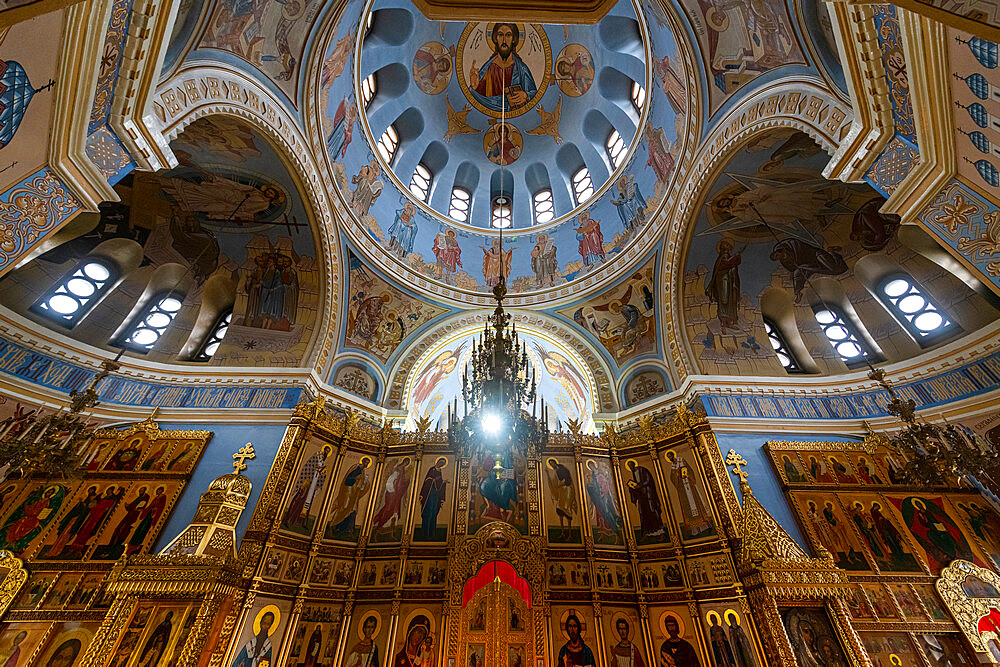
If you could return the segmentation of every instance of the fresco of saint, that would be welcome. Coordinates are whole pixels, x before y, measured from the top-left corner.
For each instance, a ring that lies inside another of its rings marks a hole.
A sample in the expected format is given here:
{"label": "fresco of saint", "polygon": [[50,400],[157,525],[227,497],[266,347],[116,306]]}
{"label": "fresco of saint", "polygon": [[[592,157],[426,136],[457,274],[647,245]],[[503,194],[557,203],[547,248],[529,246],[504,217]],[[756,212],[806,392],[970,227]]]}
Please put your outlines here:
{"label": "fresco of saint", "polygon": [[456,230],[449,229],[436,235],[433,244],[432,250],[436,260],[435,265],[438,277],[442,277],[448,282],[452,274],[462,267],[461,256],[461,248],[458,243]]}
{"label": "fresco of saint", "polygon": [[536,244],[531,252],[531,265],[538,287],[554,286],[559,269],[554,241],[547,233],[539,233],[536,238]]}
{"label": "fresco of saint", "polygon": [[487,158],[496,165],[510,165],[520,157],[523,141],[519,131],[514,127],[506,123],[497,123],[486,132],[484,139],[484,150]]}
{"label": "fresco of saint", "polygon": [[357,174],[352,177],[351,183],[356,186],[351,195],[349,206],[354,213],[359,216],[367,215],[371,207],[384,189],[384,182],[380,179],[381,169],[376,160],[372,159],[368,165],[362,165]]}
{"label": "fresco of saint", "polygon": [[739,305],[741,296],[739,268],[745,246],[733,254],[734,244],[732,239],[725,237],[719,241],[717,248],[718,254],[712,273],[706,280],[705,291],[710,300],[717,304],[717,315],[722,333],[726,333],[728,329],[739,329]]}
{"label": "fresco of saint", "polygon": [[640,649],[633,642],[631,638],[631,627],[629,621],[625,618],[620,616],[615,621],[615,630],[617,634],[618,641],[610,645],[608,651],[608,667],[647,667]]}
{"label": "fresco of saint", "polygon": [[397,210],[394,222],[388,230],[390,238],[388,246],[389,251],[401,259],[412,253],[414,241],[418,230],[414,217],[416,212],[415,205],[408,201],[402,209]]}
{"label": "fresco of saint", "polygon": [[640,465],[633,459],[626,461],[626,466],[634,477],[627,482],[628,496],[631,502],[636,506],[639,516],[639,526],[636,532],[640,543],[647,543],[651,541],[660,541],[666,536],[666,532],[662,517],[662,509],[658,491],[656,485],[655,478],[648,468]]}
{"label": "fresco of saint", "polygon": [[9,516],[0,531],[0,536],[4,547],[18,553],[27,547],[55,517],[61,507],[66,491],[62,485],[41,486],[31,493]]}
{"label": "fresco of saint", "polygon": [[332,506],[332,511],[326,531],[328,538],[339,539],[349,539],[354,535],[357,511],[361,500],[367,492],[372,482],[371,458],[366,456],[347,471],[343,478],[340,488]]}
{"label": "fresco of saint", "polygon": [[579,242],[579,253],[586,268],[604,261],[606,254],[604,247],[604,238],[600,226],[600,221],[591,219],[589,212],[584,211],[579,216],[576,230],[576,237]]}
{"label": "fresco of saint", "polygon": [[673,451],[668,451],[666,456],[670,464],[670,477],[676,491],[683,519],[680,526],[685,539],[693,539],[715,535],[715,525],[709,507],[697,482],[696,477],[682,455]]}
{"label": "fresco of saint", "polygon": [[327,138],[327,149],[332,159],[341,161],[344,157],[353,137],[354,124],[357,118],[357,108],[352,99],[343,99],[339,105],[334,116],[333,128]]}
{"label": "fresco of saint", "polygon": [[489,249],[480,246],[484,253],[482,270],[486,285],[491,288],[495,287],[500,282],[501,278],[509,278],[513,250],[501,250],[499,239],[493,239]]}
{"label": "fresco of saint", "polygon": [[327,475],[326,462],[332,452],[332,446],[324,445],[320,450],[308,458],[300,471],[295,485],[295,489],[282,520],[282,527],[288,529],[307,534],[311,533],[310,510],[313,502],[318,494],[324,490]]}
{"label": "fresco of saint", "polygon": [[421,506],[421,525],[417,528],[416,541],[432,541],[438,538],[437,534],[438,530],[437,518],[446,498],[447,481],[443,479],[442,470],[447,464],[447,459],[439,457],[425,475],[419,494],[419,499]]}
{"label": "fresco of saint", "polygon": [[568,640],[559,650],[558,659],[558,665],[565,667],[594,667],[596,663],[593,652],[583,639],[581,623],[577,615],[570,613],[565,620],[565,629]]}
{"label": "fresco of saint", "polygon": [[645,225],[646,219],[646,201],[636,183],[634,174],[626,175],[622,173],[617,182],[618,197],[611,196],[611,203],[616,206],[624,229],[627,235],[633,235]]}
{"label": "fresco of saint", "polygon": [[478,68],[474,60],[469,72],[469,88],[474,97],[484,106],[494,111],[517,109],[523,106],[536,95],[537,88],[534,78],[528,66],[517,53],[519,41],[521,37],[519,27],[513,23],[495,23],[490,34],[490,39],[493,44],[494,55]]}
{"label": "fresco of saint", "polygon": [[421,91],[429,95],[434,95],[443,92],[449,83],[452,71],[452,55],[444,45],[438,42],[429,42],[422,45],[415,53],[412,65],[413,80]]}

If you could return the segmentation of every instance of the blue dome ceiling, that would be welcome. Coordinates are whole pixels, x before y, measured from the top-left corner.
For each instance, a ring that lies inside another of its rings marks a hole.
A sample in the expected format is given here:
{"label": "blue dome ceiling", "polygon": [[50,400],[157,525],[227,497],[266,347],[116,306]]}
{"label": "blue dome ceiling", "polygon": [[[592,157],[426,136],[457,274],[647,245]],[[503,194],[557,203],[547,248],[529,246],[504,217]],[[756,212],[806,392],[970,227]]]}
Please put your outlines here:
{"label": "blue dome ceiling", "polygon": [[[433,177],[426,205],[417,192],[413,202],[459,228],[490,228],[493,199],[500,193],[512,196],[514,229],[533,226],[532,194],[551,189],[555,215],[545,226],[553,226],[588,202],[577,202],[570,179],[585,165],[598,192],[626,163],[624,151],[616,169],[605,143],[615,129],[627,148],[637,135],[644,112],[632,103],[633,84],[648,88],[646,42],[634,5],[628,0],[621,0],[598,25],[557,25],[445,22],[427,20],[408,0],[376,0],[371,9],[371,29],[361,42],[357,85],[374,74],[377,94],[364,110],[369,140],[375,144],[391,124],[400,142],[390,161],[381,160],[383,169],[389,167],[400,189],[406,192],[418,163],[426,166]],[[455,185],[472,193],[471,214],[466,225],[449,216],[449,206]]]}
{"label": "blue dome ceiling", "polygon": [[[679,42],[674,15],[658,4],[622,0],[596,25],[428,21],[409,0],[349,0],[340,21],[328,32],[320,76],[321,126],[335,183],[345,205],[347,229],[364,253],[407,282],[425,277],[450,286],[452,296],[489,292],[502,270],[511,292],[537,298],[586,276],[601,281],[629,268],[617,259],[644,255],[656,236],[648,223],[667,198],[684,153],[694,80],[689,63],[690,46]],[[500,252],[491,213],[498,194],[512,200],[512,220]],[[551,190],[551,217],[537,222],[532,213],[532,197]],[[455,187],[468,192],[468,217],[453,215],[450,206]],[[584,167],[592,180],[592,194],[581,197],[572,180]],[[431,184],[425,197],[419,187],[410,188],[416,170]],[[620,142],[608,150],[609,136]],[[634,104],[635,90],[645,97]]]}

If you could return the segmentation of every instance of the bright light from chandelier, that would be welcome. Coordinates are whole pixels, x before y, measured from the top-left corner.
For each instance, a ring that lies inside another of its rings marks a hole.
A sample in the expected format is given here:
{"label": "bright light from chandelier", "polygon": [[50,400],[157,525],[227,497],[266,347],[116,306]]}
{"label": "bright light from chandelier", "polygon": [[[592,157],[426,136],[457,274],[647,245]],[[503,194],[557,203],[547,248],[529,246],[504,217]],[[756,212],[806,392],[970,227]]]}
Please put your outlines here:
{"label": "bright light from chandelier", "polygon": [[503,418],[499,415],[494,413],[487,413],[482,416],[481,425],[485,434],[492,436],[498,435],[504,426]]}

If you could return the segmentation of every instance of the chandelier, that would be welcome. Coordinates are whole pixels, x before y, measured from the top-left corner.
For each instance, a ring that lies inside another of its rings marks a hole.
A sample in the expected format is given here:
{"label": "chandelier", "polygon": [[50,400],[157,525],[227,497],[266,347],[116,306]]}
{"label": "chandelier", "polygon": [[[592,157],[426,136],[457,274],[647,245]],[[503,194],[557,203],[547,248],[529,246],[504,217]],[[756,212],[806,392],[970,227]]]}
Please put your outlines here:
{"label": "chandelier", "polygon": [[[504,470],[512,468],[514,453],[523,456],[529,452],[544,449],[548,439],[548,409],[542,398],[540,419],[538,413],[537,389],[534,370],[530,365],[525,344],[519,340],[515,325],[501,303],[507,292],[501,264],[501,276],[492,293],[498,304],[492,314],[488,316],[483,330],[473,342],[471,357],[462,379],[463,416],[458,415],[458,398],[448,408],[448,438],[451,445],[467,453],[494,457],[494,473],[500,478]],[[502,231],[500,231],[500,247],[502,253]]]}
{"label": "chandelier", "polygon": [[0,424],[0,478],[4,479],[40,475],[50,478],[57,477],[69,478],[78,477],[82,471],[82,457],[94,434],[95,426],[87,422],[88,415],[83,414],[98,404],[97,385],[112,372],[119,368],[120,352],[114,360],[105,360],[89,386],[84,391],[71,391],[69,409],[41,415],[37,409],[26,413],[19,406],[13,415]]}
{"label": "chandelier", "polygon": [[903,428],[890,436],[881,438],[884,444],[898,451],[907,460],[901,472],[905,482],[921,485],[953,486],[961,482],[971,483],[970,476],[995,492],[997,488],[996,480],[1000,479],[1000,465],[995,454],[988,445],[979,442],[964,429],[952,424],[940,425],[919,420],[916,415],[916,403],[911,399],[901,399],[885,375],[884,369],[872,368],[867,376],[888,392],[890,399],[886,407],[887,411],[903,421]]}
{"label": "chandelier", "polygon": [[[523,456],[529,452],[544,449],[548,440],[548,412],[543,398],[541,402],[541,419],[538,418],[534,369],[530,368],[525,344],[519,341],[515,325],[503,308],[502,302],[507,293],[503,256],[503,227],[502,223],[498,228],[500,261],[498,282],[491,291],[498,305],[487,319],[482,333],[473,343],[472,355],[462,379],[463,416],[459,419],[457,397],[448,407],[448,440],[452,446],[467,454],[494,457],[493,471],[498,479],[512,472],[514,454]],[[509,224],[513,225],[513,209],[507,193],[502,192],[495,203],[510,210]],[[501,106],[501,123],[505,122],[505,97]],[[500,182],[503,183],[504,159],[500,160]]]}

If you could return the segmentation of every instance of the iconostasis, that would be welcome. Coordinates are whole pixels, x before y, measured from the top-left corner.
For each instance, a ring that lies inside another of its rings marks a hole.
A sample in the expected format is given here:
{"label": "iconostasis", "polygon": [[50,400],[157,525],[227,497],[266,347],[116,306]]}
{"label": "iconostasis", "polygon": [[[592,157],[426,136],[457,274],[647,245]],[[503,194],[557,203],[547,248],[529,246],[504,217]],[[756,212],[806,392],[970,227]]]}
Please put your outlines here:
{"label": "iconostasis", "polygon": [[915,489],[900,482],[904,460],[884,447],[869,443],[771,442],[764,447],[813,557],[809,556],[753,496],[752,485],[741,485],[742,509],[710,424],[686,412],[667,424],[648,419],[632,430],[592,436],[577,432],[553,433],[546,450],[512,457],[497,475],[493,459],[451,449],[443,431],[403,432],[366,423],[355,413],[332,415],[317,401],[297,407],[255,500],[237,555],[185,540],[192,528],[217,522],[233,526],[251,493],[249,480],[238,473],[215,478],[194,511],[184,505],[186,529],[156,556],[157,539],[196,466],[215,469],[220,461],[201,458],[213,434],[208,431],[165,431],[149,419],[121,430],[101,429],[87,450],[82,480],[10,480],[1,485],[0,540],[26,564],[27,581],[12,600],[0,632],[0,657],[17,667],[57,664],[151,666],[211,664],[373,667],[379,665],[460,667],[570,665],[578,667],[852,665],[866,653],[877,665],[971,664],[971,656],[938,583],[946,566],[977,568],[951,588],[988,602],[999,557],[996,514],[974,488]]}
{"label": "iconostasis", "polygon": [[[121,430],[98,429],[86,447],[82,463],[84,469],[80,477],[8,479],[0,485],[0,547],[24,561],[29,578],[9,603],[0,635],[0,653],[6,666],[79,664],[115,599],[103,586],[116,561],[125,557],[150,553],[213,435],[206,430],[162,430],[152,418]],[[170,639],[158,651],[168,659],[184,644],[195,614],[176,613],[168,619],[166,610],[155,618],[147,613],[145,623],[162,624],[166,618],[172,631],[163,639]],[[20,414],[1,423],[5,435],[22,427],[26,411],[19,408]]]}
{"label": "iconostasis", "polygon": [[[994,570],[1000,565],[1000,517],[977,488],[919,488],[905,482],[903,475],[906,460],[883,445],[874,445],[871,437],[865,442],[770,442],[763,446],[813,552],[828,551],[836,566],[846,571],[852,588],[847,600],[852,625],[858,632],[870,656],[879,656],[885,664],[924,665],[915,646],[936,665],[947,659],[960,663],[961,639],[953,619],[934,587],[945,568],[956,559]],[[796,636],[788,626],[794,645]]]}
{"label": "iconostasis", "polygon": [[685,430],[651,443],[637,433],[615,441],[581,434],[553,434],[547,451],[514,457],[497,477],[493,459],[452,451],[443,432],[398,433],[357,425],[344,437],[344,423],[326,418],[304,425],[290,453],[282,487],[273,490],[272,517],[253,579],[259,592],[247,609],[226,664],[238,665],[267,641],[272,658],[303,665],[480,665],[607,664],[652,665],[670,655],[678,665],[708,665],[729,655],[741,665],[761,665],[761,645],[750,608],[741,592],[731,553],[724,543],[732,509],[717,480],[704,466],[709,440]]}

